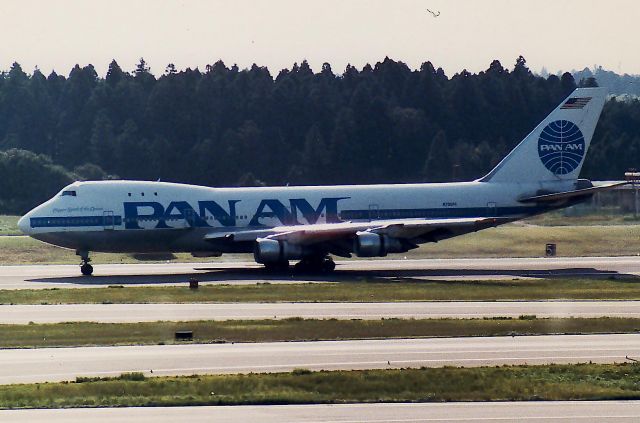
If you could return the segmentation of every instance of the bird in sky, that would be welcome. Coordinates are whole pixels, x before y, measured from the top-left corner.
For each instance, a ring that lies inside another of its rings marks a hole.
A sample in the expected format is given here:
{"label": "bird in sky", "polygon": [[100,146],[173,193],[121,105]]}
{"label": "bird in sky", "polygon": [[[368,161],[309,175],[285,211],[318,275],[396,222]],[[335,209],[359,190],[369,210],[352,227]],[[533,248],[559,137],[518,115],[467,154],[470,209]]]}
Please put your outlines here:
{"label": "bird in sky", "polygon": [[440,16],[440,11],[437,11],[435,12],[429,9],[426,10],[435,18],[438,18],[436,17]]}

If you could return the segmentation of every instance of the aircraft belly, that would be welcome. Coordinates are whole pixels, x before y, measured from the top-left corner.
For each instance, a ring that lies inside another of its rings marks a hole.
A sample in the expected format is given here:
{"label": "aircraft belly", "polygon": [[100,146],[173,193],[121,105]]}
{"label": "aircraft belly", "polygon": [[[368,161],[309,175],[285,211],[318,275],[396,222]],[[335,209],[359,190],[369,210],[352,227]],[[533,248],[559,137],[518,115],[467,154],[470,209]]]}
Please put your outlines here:
{"label": "aircraft belly", "polygon": [[126,253],[161,252],[180,252],[209,251],[213,250],[211,243],[203,240],[207,231],[194,228],[188,229],[146,230],[78,231],[55,232],[33,235],[33,237],[42,241],[65,248],[98,252],[122,252]]}

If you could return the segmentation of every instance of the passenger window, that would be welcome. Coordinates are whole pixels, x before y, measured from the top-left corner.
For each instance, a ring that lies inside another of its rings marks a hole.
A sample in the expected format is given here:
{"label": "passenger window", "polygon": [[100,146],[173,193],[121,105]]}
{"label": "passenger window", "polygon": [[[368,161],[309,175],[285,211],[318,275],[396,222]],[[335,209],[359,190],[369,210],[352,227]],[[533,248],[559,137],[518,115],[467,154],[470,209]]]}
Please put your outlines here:
{"label": "passenger window", "polygon": [[62,196],[77,196],[77,194],[75,190],[67,190],[69,191],[64,191],[62,192]]}

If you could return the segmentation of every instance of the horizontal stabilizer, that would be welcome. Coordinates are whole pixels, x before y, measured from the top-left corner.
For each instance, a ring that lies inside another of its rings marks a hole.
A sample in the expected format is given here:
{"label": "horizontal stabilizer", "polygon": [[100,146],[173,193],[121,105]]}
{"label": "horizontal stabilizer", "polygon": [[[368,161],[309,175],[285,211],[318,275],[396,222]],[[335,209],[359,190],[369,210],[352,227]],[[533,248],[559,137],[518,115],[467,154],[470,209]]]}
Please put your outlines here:
{"label": "horizontal stabilizer", "polygon": [[520,199],[519,202],[524,203],[556,202],[563,200],[587,195],[591,195],[597,192],[609,190],[626,184],[629,182],[618,182],[618,183],[596,186],[587,188],[569,191],[557,193],[553,193],[541,195]]}

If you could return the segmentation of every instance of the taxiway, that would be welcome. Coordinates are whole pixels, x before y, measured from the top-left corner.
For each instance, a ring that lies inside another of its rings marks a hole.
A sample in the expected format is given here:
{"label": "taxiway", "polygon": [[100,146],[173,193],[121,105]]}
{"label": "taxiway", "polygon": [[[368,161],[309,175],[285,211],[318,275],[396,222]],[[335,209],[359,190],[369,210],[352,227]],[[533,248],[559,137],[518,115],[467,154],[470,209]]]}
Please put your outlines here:
{"label": "taxiway", "polygon": [[409,318],[415,319],[517,317],[524,315],[534,315],[539,318],[555,317],[560,318],[578,317],[582,318],[611,317],[640,318],[640,301],[532,301],[444,302],[337,303],[198,303],[176,304],[73,304],[51,305],[0,305],[0,324],[54,323],[87,321],[105,323],[127,323],[161,321],[235,320],[282,319],[297,317],[311,319],[358,319]]}
{"label": "taxiway", "polygon": [[109,264],[94,266],[94,276],[82,277],[77,265],[44,265],[0,266],[0,289],[76,288],[101,287],[112,285],[175,285],[186,284],[192,277],[204,284],[214,283],[251,284],[260,282],[279,283],[314,282],[332,282],[364,279],[374,281],[394,280],[400,278],[411,280],[477,280],[574,276],[627,278],[640,276],[640,257],[578,257],[574,258],[493,258],[471,259],[399,259],[353,260],[339,261],[335,272],[327,275],[309,275],[292,273],[270,274],[254,262],[232,262],[214,261],[206,263]]}
{"label": "taxiway", "polygon": [[126,422],[145,423],[172,423],[176,421],[229,423],[243,421],[252,421],[264,423],[312,422],[317,423],[394,422],[463,422],[495,421],[506,422],[542,422],[546,423],[571,421],[585,423],[616,422],[637,422],[640,418],[640,401],[561,401],[555,402],[537,401],[530,402],[438,403],[402,403],[310,405],[227,406],[188,407],[99,408],[12,410],[0,410],[0,421],[39,423],[82,423],[89,421],[96,423]]}
{"label": "taxiway", "polygon": [[375,340],[213,344],[58,348],[22,349],[0,350],[0,384],[72,380],[79,376],[115,376],[128,372],[142,372],[148,375],[178,375],[290,371],[299,368],[314,370],[337,370],[417,367],[472,366],[515,364],[579,363],[584,362],[609,363],[625,361],[627,356],[640,358],[640,334],[613,334],[609,335],[574,335],[450,338]]}

